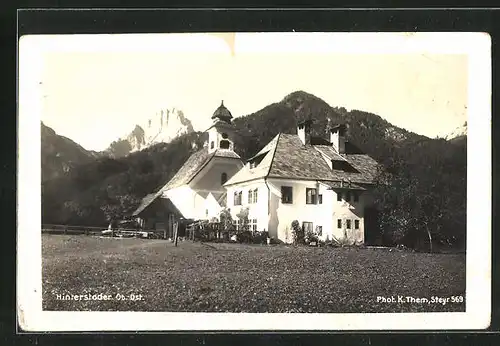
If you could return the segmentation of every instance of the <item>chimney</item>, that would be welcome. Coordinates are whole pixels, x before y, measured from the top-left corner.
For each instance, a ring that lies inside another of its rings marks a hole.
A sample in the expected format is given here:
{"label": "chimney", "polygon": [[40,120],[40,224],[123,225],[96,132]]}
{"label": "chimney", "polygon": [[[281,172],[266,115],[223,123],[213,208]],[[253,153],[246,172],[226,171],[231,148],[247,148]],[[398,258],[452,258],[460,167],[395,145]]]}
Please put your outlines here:
{"label": "chimney", "polygon": [[311,127],[312,121],[311,119],[307,119],[298,123],[297,128],[297,133],[301,141],[304,145],[310,145],[311,143]]}
{"label": "chimney", "polygon": [[331,141],[333,147],[337,152],[341,154],[345,153],[345,145],[346,125],[344,124],[339,124],[330,128],[330,143]]}

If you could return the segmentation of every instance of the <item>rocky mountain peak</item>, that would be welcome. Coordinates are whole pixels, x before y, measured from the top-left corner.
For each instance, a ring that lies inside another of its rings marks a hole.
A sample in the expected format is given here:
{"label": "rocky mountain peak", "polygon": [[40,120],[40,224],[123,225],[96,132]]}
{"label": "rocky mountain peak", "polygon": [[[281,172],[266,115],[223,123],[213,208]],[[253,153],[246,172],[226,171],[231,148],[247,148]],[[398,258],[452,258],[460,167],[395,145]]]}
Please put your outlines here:
{"label": "rocky mountain peak", "polygon": [[167,143],[180,136],[194,131],[191,121],[185,117],[181,110],[174,108],[165,108],[158,111],[152,116],[148,118],[143,122],[136,125],[134,129],[127,135],[112,143],[107,150],[111,156],[116,157],[125,156],[132,152],[139,151],[158,143]]}

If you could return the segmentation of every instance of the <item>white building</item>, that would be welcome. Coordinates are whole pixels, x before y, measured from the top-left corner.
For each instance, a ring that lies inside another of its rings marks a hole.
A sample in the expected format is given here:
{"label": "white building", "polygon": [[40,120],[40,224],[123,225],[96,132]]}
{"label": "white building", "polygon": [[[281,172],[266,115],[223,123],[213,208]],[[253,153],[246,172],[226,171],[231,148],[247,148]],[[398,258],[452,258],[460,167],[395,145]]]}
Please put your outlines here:
{"label": "white building", "polygon": [[205,146],[190,157],[173,177],[158,192],[146,196],[141,204],[133,214],[139,219],[146,228],[164,229],[171,237],[174,223],[177,219],[209,220],[218,216],[221,209],[226,205],[226,190],[222,185],[244,166],[239,155],[234,152],[234,128],[231,122],[232,116],[228,109],[222,103],[212,116],[213,123],[206,131],[208,135],[208,140]]}
{"label": "white building", "polygon": [[358,151],[345,139],[346,125],[337,125],[329,129],[330,136],[329,140],[311,137],[311,120],[298,123],[297,134],[279,134],[254,156],[247,161],[246,165],[224,184],[227,189],[227,204],[234,220],[242,208],[248,208],[251,228],[260,231],[268,230],[270,236],[287,244],[293,241],[291,226],[293,220],[297,220],[304,229],[314,231],[322,240],[347,238],[351,242],[365,242],[365,211],[373,204],[369,189],[374,186],[378,163],[369,156]]}

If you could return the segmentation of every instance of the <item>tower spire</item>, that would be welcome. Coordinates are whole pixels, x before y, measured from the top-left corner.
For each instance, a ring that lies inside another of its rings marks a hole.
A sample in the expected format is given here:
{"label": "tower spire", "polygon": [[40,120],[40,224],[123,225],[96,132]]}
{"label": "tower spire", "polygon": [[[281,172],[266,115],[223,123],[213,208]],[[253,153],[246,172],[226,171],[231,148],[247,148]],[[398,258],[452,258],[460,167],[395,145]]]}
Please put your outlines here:
{"label": "tower spire", "polygon": [[230,123],[232,118],[231,112],[224,106],[224,102],[225,101],[221,100],[221,104],[216,110],[212,116],[211,119],[215,120],[213,121],[217,121],[219,120],[225,122]]}

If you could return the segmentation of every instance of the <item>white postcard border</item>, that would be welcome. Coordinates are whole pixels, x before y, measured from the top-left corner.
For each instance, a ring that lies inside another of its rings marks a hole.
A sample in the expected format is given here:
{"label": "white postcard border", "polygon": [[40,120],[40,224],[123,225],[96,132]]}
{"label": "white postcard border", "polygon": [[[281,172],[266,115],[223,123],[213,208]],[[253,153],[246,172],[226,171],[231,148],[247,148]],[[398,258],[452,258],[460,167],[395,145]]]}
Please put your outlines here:
{"label": "white postcard border", "polygon": [[[17,281],[18,321],[23,331],[131,331],[150,330],[154,331],[173,330],[181,331],[198,330],[431,330],[481,329],[487,328],[490,322],[491,302],[491,43],[489,35],[484,33],[344,33],[340,34],[321,34],[340,44],[330,46],[330,51],[365,54],[434,53],[467,54],[469,59],[468,141],[467,146],[467,198],[466,313],[409,313],[383,314],[363,313],[329,314],[301,314],[199,313],[125,312],[56,312],[42,311],[41,240],[41,190],[40,131],[41,95],[38,83],[43,60],[43,51],[47,49],[47,36],[27,36],[20,39],[19,46],[18,146],[18,214],[17,253]],[[299,48],[284,44],[279,46],[259,46],[274,51],[293,51]],[[282,36],[292,41],[294,35],[307,35],[296,33],[288,33]],[[324,45],[317,45],[316,49],[325,49]],[[95,36],[88,39],[102,39]]]}

